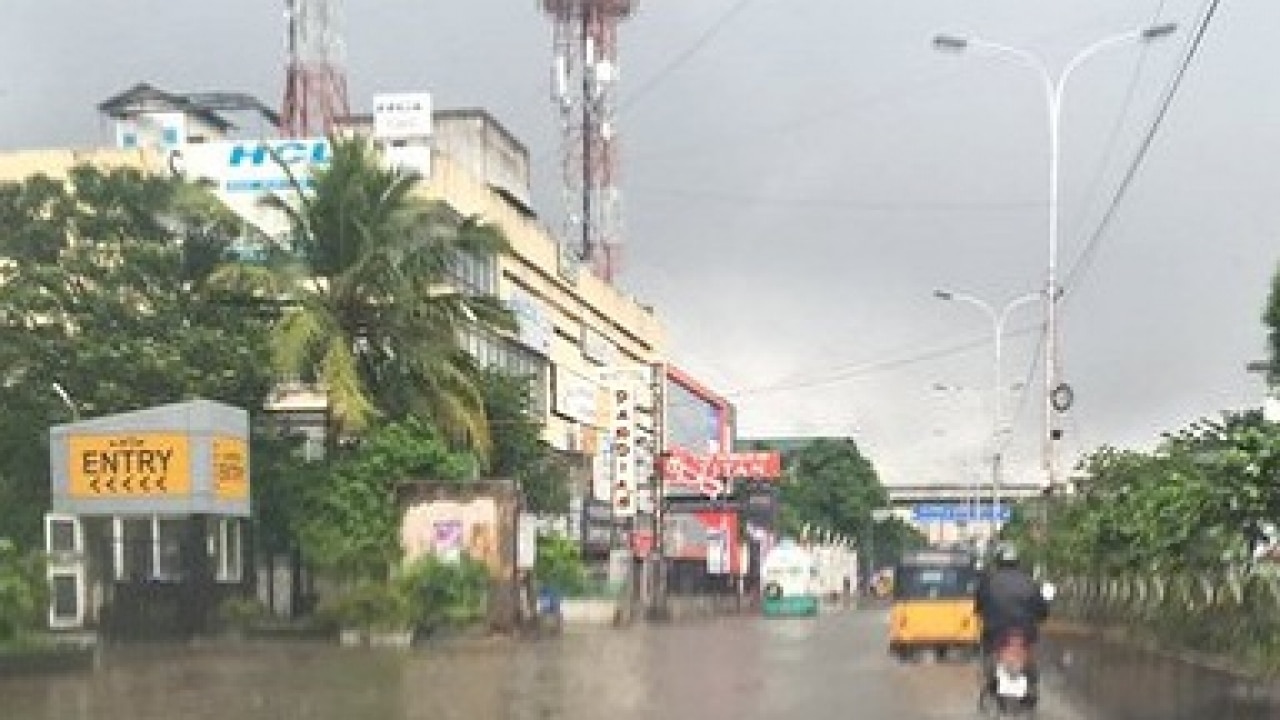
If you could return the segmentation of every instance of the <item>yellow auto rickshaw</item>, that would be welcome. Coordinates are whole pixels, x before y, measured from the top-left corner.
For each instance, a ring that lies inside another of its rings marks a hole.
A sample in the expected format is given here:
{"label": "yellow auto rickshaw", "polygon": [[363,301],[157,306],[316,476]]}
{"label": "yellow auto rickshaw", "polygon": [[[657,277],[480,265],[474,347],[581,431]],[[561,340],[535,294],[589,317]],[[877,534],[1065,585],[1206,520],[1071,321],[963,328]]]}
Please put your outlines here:
{"label": "yellow auto rickshaw", "polygon": [[975,554],[965,550],[930,550],[907,553],[894,568],[890,614],[889,649],[902,660],[914,659],[923,651],[933,651],[939,659],[958,652],[970,656],[977,655],[980,641],[980,621],[974,611],[974,597],[978,576]]}

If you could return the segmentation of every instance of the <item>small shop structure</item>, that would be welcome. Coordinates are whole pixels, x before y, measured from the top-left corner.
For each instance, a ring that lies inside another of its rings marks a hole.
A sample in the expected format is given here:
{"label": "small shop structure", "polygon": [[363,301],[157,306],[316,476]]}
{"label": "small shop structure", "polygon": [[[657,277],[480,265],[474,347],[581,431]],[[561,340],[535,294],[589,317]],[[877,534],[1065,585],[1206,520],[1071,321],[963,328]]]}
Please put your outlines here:
{"label": "small shop structure", "polygon": [[778,501],[777,484],[781,469],[780,455],[775,452],[752,452],[699,455],[681,447],[671,447],[663,455],[662,464],[664,508],[663,537],[664,556],[668,559],[667,592],[672,595],[735,595],[754,598],[760,586],[762,560],[772,547],[776,536]]}
{"label": "small shop structure", "polygon": [[55,629],[95,629],[119,637],[198,633],[206,628],[218,604],[228,593],[240,591],[245,578],[244,535],[251,508],[248,412],[209,400],[195,400],[59,425],[50,429],[52,511],[45,517],[50,588],[49,625]]}
{"label": "small shop structure", "polygon": [[769,552],[763,563],[762,572],[764,585],[762,609],[765,616],[817,615],[819,608],[819,564],[813,552],[789,539],[785,539]]}

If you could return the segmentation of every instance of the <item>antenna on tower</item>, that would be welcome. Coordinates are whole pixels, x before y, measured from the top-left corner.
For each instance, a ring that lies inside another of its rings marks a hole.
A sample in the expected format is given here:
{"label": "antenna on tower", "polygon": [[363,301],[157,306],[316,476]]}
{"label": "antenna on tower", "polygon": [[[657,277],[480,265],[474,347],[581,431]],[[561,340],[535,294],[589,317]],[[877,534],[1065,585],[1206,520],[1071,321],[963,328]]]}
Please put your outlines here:
{"label": "antenna on tower", "polygon": [[285,90],[281,115],[281,133],[288,138],[327,134],[332,130],[335,119],[349,115],[346,80],[341,61],[342,43],[338,25],[339,0],[284,0],[287,31],[286,38],[287,61]]}
{"label": "antenna on tower", "polygon": [[621,265],[621,195],[617,180],[617,137],[618,25],[632,14],[632,0],[541,0],[544,11],[553,19],[552,100],[562,117],[562,166],[565,204],[563,242],[576,247],[577,255],[602,278],[612,283]]}

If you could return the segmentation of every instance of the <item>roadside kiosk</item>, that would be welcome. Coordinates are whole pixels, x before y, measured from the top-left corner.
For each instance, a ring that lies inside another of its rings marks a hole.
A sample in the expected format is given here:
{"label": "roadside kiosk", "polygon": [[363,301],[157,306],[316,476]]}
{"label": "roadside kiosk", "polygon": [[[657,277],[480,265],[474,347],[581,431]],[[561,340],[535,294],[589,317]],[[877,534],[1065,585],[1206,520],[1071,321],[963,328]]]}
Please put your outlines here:
{"label": "roadside kiosk", "polygon": [[796,616],[817,615],[819,608],[819,572],[813,554],[790,539],[785,539],[774,548],[764,560],[762,569],[763,595],[762,609],[765,616]]}
{"label": "roadside kiosk", "polygon": [[50,589],[49,625],[54,629],[95,629],[129,635],[200,632],[223,596],[238,589],[245,579],[243,546],[246,520],[251,512],[248,413],[242,409],[207,400],[195,400],[59,425],[50,429],[52,512],[45,517]]}

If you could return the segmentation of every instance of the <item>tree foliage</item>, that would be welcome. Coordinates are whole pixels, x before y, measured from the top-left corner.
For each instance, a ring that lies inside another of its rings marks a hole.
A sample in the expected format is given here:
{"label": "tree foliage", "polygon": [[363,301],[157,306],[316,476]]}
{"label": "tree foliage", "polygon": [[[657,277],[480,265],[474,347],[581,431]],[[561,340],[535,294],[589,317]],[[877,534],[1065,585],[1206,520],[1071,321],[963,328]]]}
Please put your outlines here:
{"label": "tree foliage", "polygon": [[872,463],[862,453],[852,439],[817,438],[802,448],[787,454],[784,462],[786,469],[781,488],[781,526],[784,533],[797,536],[806,527],[813,533],[841,536],[858,542],[868,554],[874,545],[876,557],[873,562],[897,556],[905,549],[919,545],[923,540],[915,530],[896,520],[880,523],[873,522],[873,511],[889,507],[888,492],[880,481]]}
{"label": "tree foliage", "polygon": [[300,490],[296,531],[301,541],[304,555],[319,568],[345,580],[364,579],[375,580],[384,579],[401,558],[400,518],[396,492],[397,485],[411,479],[462,480],[474,466],[470,457],[451,452],[437,430],[432,426],[413,417],[401,422],[377,427],[350,453],[336,460],[310,484]]}
{"label": "tree foliage", "polygon": [[24,553],[8,538],[0,537],[0,647],[20,643],[23,639],[42,624],[42,611],[46,608],[47,588],[41,558],[29,552]]}
{"label": "tree foliage", "polygon": [[[148,176],[134,169],[73,168],[65,181],[39,176],[0,186],[0,334],[0,403],[6,411],[0,421],[0,504],[21,509],[0,516],[0,529],[27,546],[39,541],[40,515],[48,504],[48,452],[46,427],[54,423],[199,397],[218,400],[249,409],[260,407],[272,380],[261,360],[267,353],[265,319],[247,312],[210,280],[245,228],[203,190],[171,179]],[[75,407],[67,408],[55,387],[62,388]]]}
{"label": "tree foliage", "polygon": [[1044,563],[1061,570],[1108,573],[1158,570],[1174,572],[1214,567],[1225,563],[1248,566],[1260,549],[1274,539],[1276,521],[1280,518],[1280,425],[1266,421],[1260,411],[1226,413],[1218,420],[1204,419],[1166,438],[1150,453],[1104,447],[1085,458],[1080,468],[1084,480],[1078,494],[1052,502],[1047,528],[1036,528],[1035,513],[1019,516],[1009,527],[1010,534],[1028,544]]}
{"label": "tree foliage", "polygon": [[515,479],[522,492],[526,510],[536,514],[566,514],[569,510],[569,468],[567,462],[542,440],[544,424],[532,410],[532,390],[529,378],[514,376],[495,370],[485,373],[483,385],[486,416],[495,430],[490,472],[495,476]]}
{"label": "tree foliage", "polygon": [[307,187],[295,181],[293,197],[286,201],[271,195],[267,203],[288,215],[292,228],[291,245],[264,264],[242,264],[221,273],[224,284],[259,300],[284,304],[273,334],[273,358],[285,377],[320,383],[326,388],[336,432],[358,436],[378,420],[397,421],[413,415],[432,420],[456,446],[467,445],[485,455],[490,442],[476,366],[460,345],[463,330],[474,324],[487,328],[513,329],[513,317],[495,298],[452,289],[466,259],[488,256],[507,248],[500,230],[473,218],[462,218],[444,203],[422,199],[420,177],[384,163],[373,143],[363,137],[331,138],[332,157],[328,166],[317,170]]}

